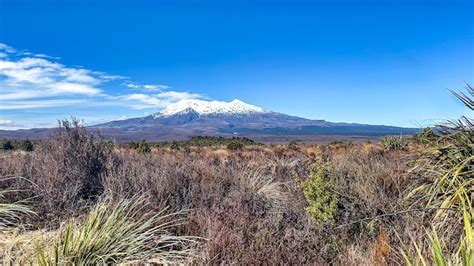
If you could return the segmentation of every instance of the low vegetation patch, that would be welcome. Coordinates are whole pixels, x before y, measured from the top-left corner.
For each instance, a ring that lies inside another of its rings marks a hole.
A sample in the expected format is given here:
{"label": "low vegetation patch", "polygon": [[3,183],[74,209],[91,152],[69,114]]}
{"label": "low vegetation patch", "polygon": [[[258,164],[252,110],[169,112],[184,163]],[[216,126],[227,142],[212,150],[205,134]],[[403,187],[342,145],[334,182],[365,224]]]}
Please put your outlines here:
{"label": "low vegetation patch", "polygon": [[394,150],[406,150],[408,147],[410,143],[410,139],[401,135],[399,136],[386,136],[382,137],[380,141],[385,150],[389,151]]}
{"label": "low vegetation patch", "polygon": [[238,143],[237,145],[244,147],[244,146],[257,145],[257,143],[250,139],[243,137],[234,137],[230,138],[210,136],[196,136],[188,140],[182,141],[175,141],[169,142],[159,143],[155,146],[162,147],[169,147],[173,149],[183,148],[190,147],[226,147],[235,145]]}

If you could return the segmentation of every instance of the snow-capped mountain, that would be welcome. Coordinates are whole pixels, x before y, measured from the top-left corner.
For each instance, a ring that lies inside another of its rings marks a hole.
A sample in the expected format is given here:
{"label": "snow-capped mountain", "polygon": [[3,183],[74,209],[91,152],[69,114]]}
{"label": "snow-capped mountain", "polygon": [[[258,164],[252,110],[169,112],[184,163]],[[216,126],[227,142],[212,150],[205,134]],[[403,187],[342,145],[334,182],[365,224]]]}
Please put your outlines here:
{"label": "snow-capped mountain", "polygon": [[169,105],[165,108],[159,112],[155,114],[155,118],[166,117],[170,117],[176,115],[182,115],[188,113],[194,113],[200,116],[227,115],[257,114],[268,113],[270,112],[265,110],[264,109],[244,102],[240,100],[236,99],[230,102],[216,101],[209,101],[193,99],[185,99]]}
{"label": "snow-capped mountain", "polygon": [[[418,129],[370,125],[346,123],[335,123],[322,120],[314,120],[292,116],[267,110],[238,100],[228,102],[187,99],[169,105],[157,113],[144,117],[109,122],[89,127],[92,131],[119,141],[127,141],[144,139],[152,141],[180,140],[200,135],[219,136],[243,136],[263,140],[305,139],[310,141],[315,140],[340,138],[345,139],[360,139],[375,138],[382,135],[395,134],[412,134]],[[51,133],[53,129],[32,129],[20,131],[0,131],[0,137],[11,138],[39,138],[44,137]]]}

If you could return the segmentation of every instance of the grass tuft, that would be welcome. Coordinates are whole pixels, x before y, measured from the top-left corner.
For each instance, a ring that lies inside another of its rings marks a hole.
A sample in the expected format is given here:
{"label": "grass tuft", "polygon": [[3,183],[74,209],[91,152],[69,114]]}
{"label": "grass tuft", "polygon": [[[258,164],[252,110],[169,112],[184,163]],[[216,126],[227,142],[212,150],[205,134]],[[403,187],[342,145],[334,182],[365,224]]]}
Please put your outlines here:
{"label": "grass tuft", "polygon": [[[16,190],[4,189],[0,191],[0,231],[6,230],[10,227],[17,225],[23,215],[30,215],[35,213],[31,209],[26,203],[26,201],[18,201],[11,203],[7,202],[3,202],[3,200],[7,195],[12,193],[17,192]],[[0,180],[1,181],[8,180],[6,179]]]}
{"label": "grass tuft", "polygon": [[176,263],[189,261],[197,256],[196,248],[199,239],[191,237],[175,236],[169,233],[169,229],[182,224],[183,220],[177,217],[183,213],[165,214],[166,209],[156,213],[142,211],[145,204],[145,198],[134,198],[132,199],[122,200],[115,204],[108,200],[101,200],[85,218],[83,224],[78,224],[75,220],[71,220],[67,225],[51,248],[43,248],[38,251],[37,261],[41,265],[56,265],[60,264],[87,265],[132,262]]}

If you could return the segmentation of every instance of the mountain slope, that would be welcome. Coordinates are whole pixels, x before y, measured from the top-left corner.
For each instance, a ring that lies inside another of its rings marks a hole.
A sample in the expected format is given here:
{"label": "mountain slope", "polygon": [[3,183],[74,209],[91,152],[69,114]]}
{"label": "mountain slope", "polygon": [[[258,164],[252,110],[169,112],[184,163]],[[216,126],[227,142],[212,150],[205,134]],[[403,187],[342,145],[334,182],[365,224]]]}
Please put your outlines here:
{"label": "mountain slope", "polygon": [[94,126],[96,128],[105,129],[109,128],[140,132],[154,132],[158,134],[171,134],[179,138],[185,138],[198,135],[224,135],[256,136],[301,136],[324,135],[349,136],[378,136],[390,134],[413,134],[417,129],[383,126],[379,126],[345,123],[334,123],[323,120],[312,120],[274,112],[236,100],[228,103],[224,102],[196,100],[183,100],[169,106],[161,111],[148,117],[131,119],[111,122]]}
{"label": "mountain slope", "polygon": [[[145,139],[152,141],[180,140],[199,135],[224,136],[243,136],[258,139],[270,140],[295,138],[309,140],[319,139],[323,136],[328,139],[335,138],[372,138],[384,135],[403,134],[413,134],[419,129],[345,123],[335,123],[322,120],[314,120],[292,116],[270,111],[236,100],[230,102],[195,100],[188,99],[169,105],[158,113],[144,117],[110,122],[96,125],[89,127],[91,131],[106,137],[113,138],[120,141],[127,141]],[[0,137],[12,138],[12,136],[21,137],[37,138],[34,133],[42,132],[38,136],[43,136],[52,130],[50,129],[38,130],[32,129],[13,132],[9,131],[0,131]]]}

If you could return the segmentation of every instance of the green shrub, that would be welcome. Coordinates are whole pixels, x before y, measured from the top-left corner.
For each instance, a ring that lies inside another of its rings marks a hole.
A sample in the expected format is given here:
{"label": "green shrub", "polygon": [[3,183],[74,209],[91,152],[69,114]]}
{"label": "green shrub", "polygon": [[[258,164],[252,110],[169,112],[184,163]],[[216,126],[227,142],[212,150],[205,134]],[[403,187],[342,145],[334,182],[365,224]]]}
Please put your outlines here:
{"label": "green shrub", "polygon": [[9,140],[4,140],[2,144],[2,149],[5,150],[13,150],[14,148],[14,147],[11,141]]}
{"label": "green shrub", "polygon": [[131,150],[132,149],[137,150],[138,148],[138,143],[137,143],[133,141],[129,143],[128,146]]}
{"label": "green shrub", "polygon": [[143,139],[144,140],[139,141],[137,145],[136,144],[136,149],[139,153],[143,154],[151,152],[151,149],[149,144]]}
{"label": "green shrub", "polygon": [[405,150],[408,148],[410,141],[409,139],[401,135],[399,136],[386,136],[382,137],[380,141],[385,150],[389,151],[392,150]]}
{"label": "green shrub", "polygon": [[243,137],[239,137],[225,138],[221,136],[195,136],[190,139],[191,140],[181,141],[177,143],[182,147],[191,147],[189,146],[198,147],[211,147],[227,145],[231,142],[237,141],[241,142],[244,146],[250,145],[254,145],[256,144],[253,140]]}
{"label": "green shrub", "polygon": [[331,173],[333,172],[333,168],[331,164],[320,157],[318,157],[315,162],[309,166],[309,171],[308,178],[301,184],[304,195],[309,205],[306,209],[313,221],[315,225],[319,226],[323,224],[333,223],[337,210],[338,199],[335,193],[333,193],[333,189],[334,185],[330,179]]}
{"label": "green shrub", "polygon": [[34,147],[32,142],[31,141],[27,139],[27,140],[20,141],[20,143],[18,145],[19,149],[23,150],[24,151],[33,151]]}
{"label": "green shrub", "polygon": [[232,140],[234,141],[229,142],[226,147],[228,148],[226,149],[232,150],[236,150],[241,149],[245,146],[244,145],[241,141],[237,140]]}
{"label": "green shrub", "polygon": [[177,141],[173,140],[171,144],[170,145],[170,149],[174,150],[178,150],[180,149],[179,144]]}
{"label": "green shrub", "polygon": [[107,139],[102,139],[97,142],[98,147],[99,146],[106,147],[106,148],[110,148],[110,149],[115,147],[115,144],[113,140]]}
{"label": "green shrub", "polygon": [[331,145],[341,145],[345,144],[345,142],[341,140],[333,140],[328,144]]}

